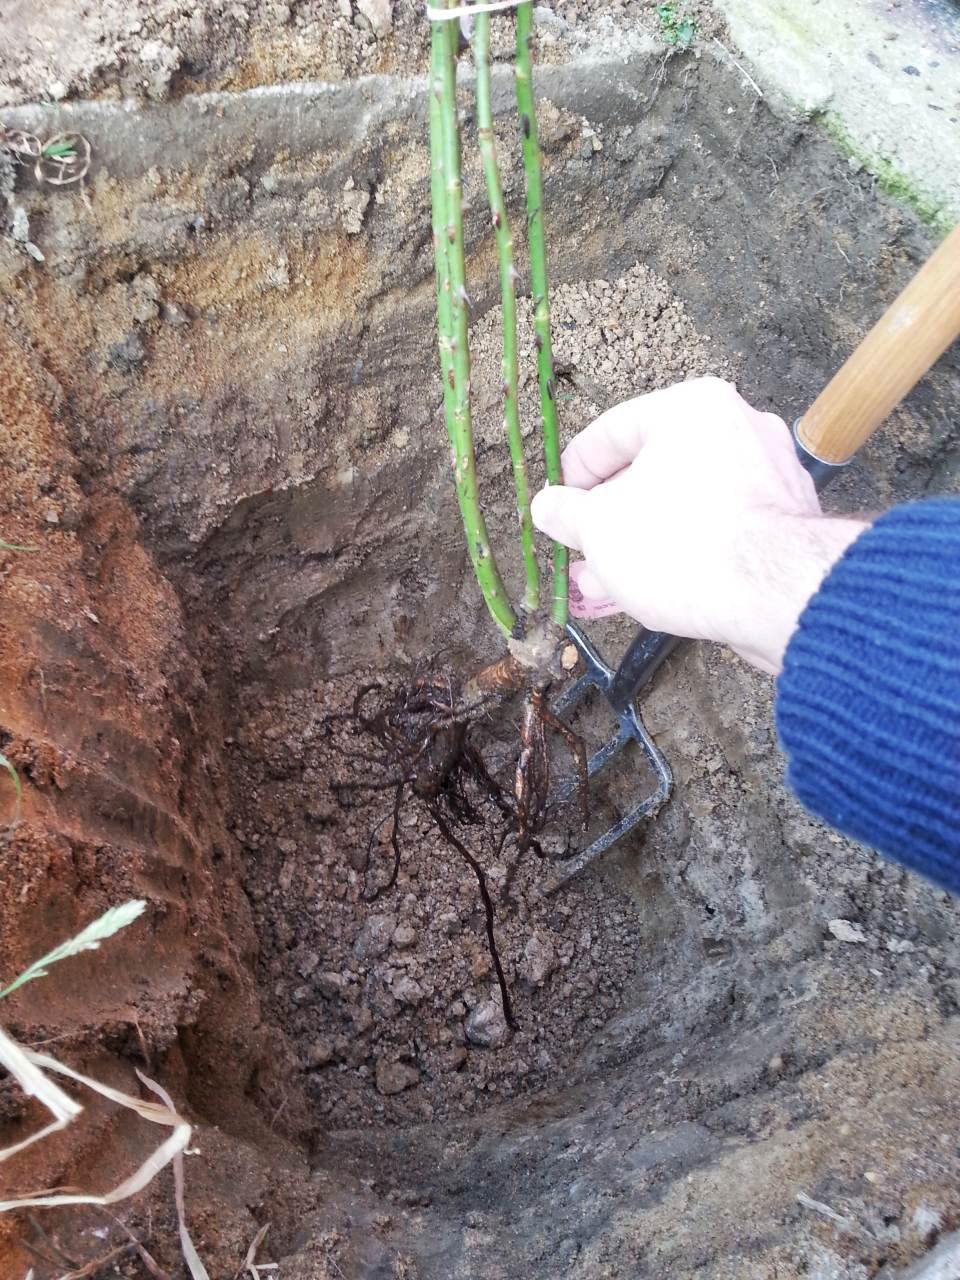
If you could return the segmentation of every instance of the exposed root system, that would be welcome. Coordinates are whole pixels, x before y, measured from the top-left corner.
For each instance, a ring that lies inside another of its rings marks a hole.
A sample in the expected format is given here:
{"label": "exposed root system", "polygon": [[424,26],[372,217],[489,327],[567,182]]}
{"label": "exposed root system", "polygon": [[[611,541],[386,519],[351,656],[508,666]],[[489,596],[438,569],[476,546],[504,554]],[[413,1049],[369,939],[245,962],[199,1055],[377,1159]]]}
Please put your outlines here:
{"label": "exposed root system", "polygon": [[[582,741],[550,711],[546,696],[548,680],[532,680],[515,660],[508,656],[482,670],[462,688],[448,676],[419,677],[406,687],[390,688],[375,682],[363,685],[356,694],[352,712],[329,718],[329,727],[346,721],[378,745],[378,753],[343,749],[343,758],[369,776],[342,778],[333,787],[341,806],[350,806],[352,795],[393,790],[390,839],[394,862],[388,881],[379,887],[371,885],[365,896],[372,901],[395,886],[402,858],[399,830],[405,797],[422,803],[445,841],[474,872],[484,909],[488,947],[500,990],[505,1019],[512,1030],[517,1026],[495,934],[495,910],[483,865],[468,847],[463,832],[486,821],[481,808],[493,804],[505,820],[497,853],[514,834],[518,852],[501,897],[506,902],[517,867],[528,849],[543,857],[537,836],[547,822],[550,778],[546,731],[549,726],[567,742],[577,762],[584,826],[587,818],[586,756]],[[497,776],[502,770],[487,764],[476,731],[477,725],[512,694],[520,693],[527,682],[511,798]],[[385,818],[372,828],[368,844],[369,853]]]}

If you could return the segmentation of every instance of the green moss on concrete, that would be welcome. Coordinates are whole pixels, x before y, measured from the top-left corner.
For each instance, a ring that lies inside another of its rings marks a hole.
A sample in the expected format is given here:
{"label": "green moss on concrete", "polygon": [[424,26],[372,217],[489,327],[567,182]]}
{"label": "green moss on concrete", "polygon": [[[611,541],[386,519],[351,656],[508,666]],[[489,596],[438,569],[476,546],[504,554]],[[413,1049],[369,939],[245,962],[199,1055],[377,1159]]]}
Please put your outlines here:
{"label": "green moss on concrete", "polygon": [[908,205],[924,224],[940,237],[945,236],[957,222],[957,217],[942,200],[938,200],[905,174],[889,158],[876,154],[871,154],[853,140],[840,118],[832,113],[825,113],[822,122],[827,132],[844,154],[858,162],[868,172],[875,177],[881,190]]}

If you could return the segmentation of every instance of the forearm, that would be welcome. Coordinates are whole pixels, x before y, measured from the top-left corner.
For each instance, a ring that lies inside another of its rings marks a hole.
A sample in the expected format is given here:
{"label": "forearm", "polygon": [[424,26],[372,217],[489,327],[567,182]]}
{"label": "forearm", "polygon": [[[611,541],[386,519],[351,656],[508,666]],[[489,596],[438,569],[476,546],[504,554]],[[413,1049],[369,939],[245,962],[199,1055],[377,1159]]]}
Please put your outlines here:
{"label": "forearm", "polygon": [[788,761],[788,781],[806,806],[829,823],[954,892],[960,892],[960,499],[946,497],[896,508],[881,518],[842,556],[808,604],[787,647],[778,687],[777,727]]}
{"label": "forearm", "polygon": [[789,760],[789,780],[804,803],[827,822],[960,893],[960,498],[935,500],[896,509],[873,523],[823,515],[811,478],[801,466],[784,420],[751,408],[728,382],[703,377],[614,406],[579,433],[564,452],[564,486],[544,489],[533,501],[536,526],[584,556],[572,566],[572,613],[582,619],[620,610],[653,631],[727,643],[756,665],[779,676],[778,729]]}
{"label": "forearm", "polygon": [[717,622],[715,638],[725,642],[752,664],[774,675],[781,670],[784,653],[804,610],[834,564],[869,525],[865,519],[814,515],[784,515],[778,512],[758,512],[745,522],[735,541],[729,569],[729,600]]}

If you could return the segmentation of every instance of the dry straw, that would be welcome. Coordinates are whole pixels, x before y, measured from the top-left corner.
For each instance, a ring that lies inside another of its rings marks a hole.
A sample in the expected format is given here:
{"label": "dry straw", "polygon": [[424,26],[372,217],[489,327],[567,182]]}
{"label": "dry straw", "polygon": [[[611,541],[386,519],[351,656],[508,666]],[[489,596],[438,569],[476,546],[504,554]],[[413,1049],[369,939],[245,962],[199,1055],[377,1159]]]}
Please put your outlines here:
{"label": "dry straw", "polygon": [[[135,1113],[149,1122],[171,1129],[171,1133],[132,1174],[112,1189],[102,1194],[76,1194],[50,1193],[0,1201],[0,1212],[30,1208],[75,1205],[109,1206],[141,1192],[167,1164],[173,1163],[176,1203],[183,1254],[193,1280],[210,1280],[194,1246],[185,1223],[182,1158],[192,1133],[191,1125],[178,1114],[171,1099],[161,1087],[137,1071],[142,1083],[161,1098],[161,1103],[144,1101],[76,1071],[48,1055],[21,1045],[0,1028],[0,1064],[14,1077],[27,1096],[36,1098],[54,1118],[47,1126],[0,1152],[0,1163],[69,1125],[80,1115],[83,1107],[50,1078],[51,1074],[67,1078]],[[74,937],[34,962],[0,992],[0,999],[48,974],[50,966],[79,953],[99,949],[101,943],[138,919],[146,908],[144,900],[132,900],[109,910]]]}

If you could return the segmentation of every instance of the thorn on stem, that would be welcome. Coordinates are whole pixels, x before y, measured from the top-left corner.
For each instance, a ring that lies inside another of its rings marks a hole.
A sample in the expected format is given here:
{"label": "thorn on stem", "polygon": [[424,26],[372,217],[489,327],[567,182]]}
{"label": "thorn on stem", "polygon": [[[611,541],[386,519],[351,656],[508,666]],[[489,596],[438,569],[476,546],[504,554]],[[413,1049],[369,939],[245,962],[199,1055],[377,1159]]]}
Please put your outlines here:
{"label": "thorn on stem", "polygon": [[530,118],[525,112],[521,116],[521,127],[524,139],[529,140],[531,136],[531,125]]}
{"label": "thorn on stem", "polygon": [[555,397],[555,385],[552,377],[547,379],[545,388],[548,397],[552,402]]}

